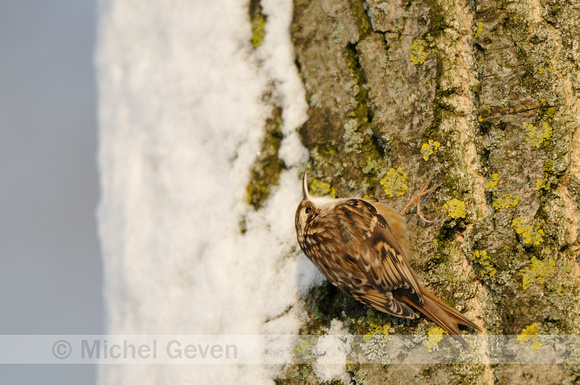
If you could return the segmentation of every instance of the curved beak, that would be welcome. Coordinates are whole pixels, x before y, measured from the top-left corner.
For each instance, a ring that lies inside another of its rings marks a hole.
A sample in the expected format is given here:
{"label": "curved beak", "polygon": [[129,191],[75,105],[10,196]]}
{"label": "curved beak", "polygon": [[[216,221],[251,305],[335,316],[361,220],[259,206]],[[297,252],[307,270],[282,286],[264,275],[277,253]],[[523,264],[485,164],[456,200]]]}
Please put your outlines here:
{"label": "curved beak", "polygon": [[304,199],[309,199],[310,197],[308,190],[308,186],[307,175],[306,170],[304,173],[302,186],[303,198]]}

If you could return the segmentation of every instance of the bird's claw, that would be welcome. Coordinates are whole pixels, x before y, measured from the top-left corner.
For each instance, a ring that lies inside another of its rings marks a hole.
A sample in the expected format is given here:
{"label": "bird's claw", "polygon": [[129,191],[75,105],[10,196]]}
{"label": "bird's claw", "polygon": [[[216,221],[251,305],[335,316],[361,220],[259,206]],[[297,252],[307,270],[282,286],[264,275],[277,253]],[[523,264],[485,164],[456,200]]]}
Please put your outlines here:
{"label": "bird's claw", "polygon": [[421,220],[428,223],[434,222],[423,217],[421,210],[421,197],[429,194],[439,188],[440,184],[435,185],[434,187],[428,188],[431,181],[436,173],[432,172],[429,177],[427,181],[422,185],[418,193],[413,196],[406,206],[400,213],[403,214],[415,203],[417,206],[417,214]]}

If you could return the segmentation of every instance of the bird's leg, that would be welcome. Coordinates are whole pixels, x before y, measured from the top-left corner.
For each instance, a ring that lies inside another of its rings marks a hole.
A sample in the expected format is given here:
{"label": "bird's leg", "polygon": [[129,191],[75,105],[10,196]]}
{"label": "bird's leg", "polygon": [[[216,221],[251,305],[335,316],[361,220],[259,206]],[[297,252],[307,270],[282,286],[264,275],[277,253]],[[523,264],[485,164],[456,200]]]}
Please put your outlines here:
{"label": "bird's leg", "polygon": [[418,193],[414,195],[405,207],[401,212],[401,214],[404,214],[406,210],[410,207],[416,202],[417,208],[417,215],[424,221],[428,223],[432,223],[434,221],[430,221],[424,218],[421,212],[421,197],[422,197],[436,190],[441,185],[437,185],[429,189],[428,190],[429,185],[435,174],[433,171],[429,177],[427,181],[422,185]]}

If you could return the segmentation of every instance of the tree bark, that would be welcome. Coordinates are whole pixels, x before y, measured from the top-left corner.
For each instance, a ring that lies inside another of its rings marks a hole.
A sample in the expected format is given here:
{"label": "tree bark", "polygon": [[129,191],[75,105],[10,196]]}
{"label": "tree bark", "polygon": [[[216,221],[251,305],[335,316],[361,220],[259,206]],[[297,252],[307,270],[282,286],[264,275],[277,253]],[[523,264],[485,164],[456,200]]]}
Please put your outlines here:
{"label": "tree bark", "polygon": [[[292,30],[297,65],[305,86],[309,106],[308,121],[300,128],[301,139],[310,152],[308,168],[314,194],[376,198],[400,209],[432,172],[440,187],[422,206],[424,216],[434,221],[428,225],[409,215],[408,227],[414,250],[409,258],[423,285],[479,324],[487,335],[576,334],[580,332],[579,278],[580,154],[580,106],[578,98],[580,83],[580,7],[572,1],[543,0],[485,1],[427,0],[382,2],[378,0],[296,0]],[[359,383],[547,383],[578,380],[580,369],[573,365],[518,365],[492,364],[499,352],[484,343],[478,347],[484,363],[471,365],[353,366],[348,369]],[[327,285],[314,290],[307,303],[310,319],[304,332],[315,332],[337,317],[357,333],[368,332],[368,309]],[[408,322],[386,316],[382,320],[396,326],[397,333],[423,333],[434,325],[423,318]],[[289,370],[283,382],[296,382],[298,377],[316,381],[306,366]]]}

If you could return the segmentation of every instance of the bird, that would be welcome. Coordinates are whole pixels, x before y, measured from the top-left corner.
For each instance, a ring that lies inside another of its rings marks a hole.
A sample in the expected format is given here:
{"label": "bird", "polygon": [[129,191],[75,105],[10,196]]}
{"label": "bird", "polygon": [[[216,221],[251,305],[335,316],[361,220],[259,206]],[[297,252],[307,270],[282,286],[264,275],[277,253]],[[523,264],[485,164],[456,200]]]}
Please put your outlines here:
{"label": "bird", "polygon": [[[306,171],[303,176],[302,187],[303,198],[297,208],[295,216],[295,225],[299,246],[307,257],[332,284],[358,301],[378,311],[403,318],[411,319],[415,318],[414,308],[422,313],[446,331],[469,350],[469,345],[460,334],[459,325],[464,325],[481,332],[480,327],[436,296],[420,283],[408,260],[407,235],[403,216],[383,203],[355,198],[338,199],[326,197],[314,197],[309,194]],[[427,188],[432,176],[406,207],[403,212],[413,203],[417,203],[417,212],[421,217],[420,206],[420,197],[434,190]]]}

